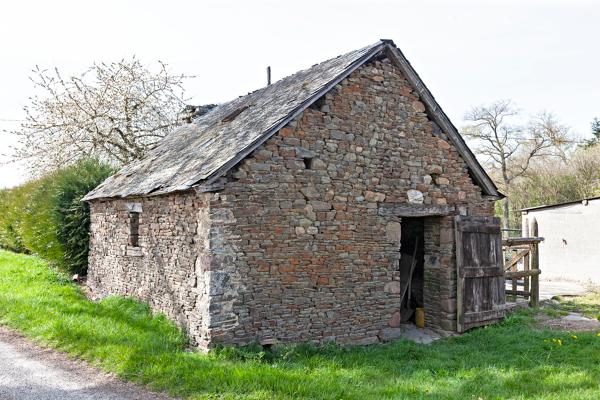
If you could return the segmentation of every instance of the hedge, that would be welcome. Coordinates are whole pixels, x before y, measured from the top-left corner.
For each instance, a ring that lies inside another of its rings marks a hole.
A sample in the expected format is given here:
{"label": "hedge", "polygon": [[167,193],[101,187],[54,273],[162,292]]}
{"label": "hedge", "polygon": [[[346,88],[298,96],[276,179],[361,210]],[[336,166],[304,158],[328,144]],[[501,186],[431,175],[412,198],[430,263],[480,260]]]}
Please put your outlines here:
{"label": "hedge", "polygon": [[113,168],[94,160],[84,160],[75,165],[70,166],[15,188],[0,190],[0,246],[13,251],[37,254],[70,273],[86,274],[87,261],[89,234],[89,205],[80,201],[82,197],[114,172]]}

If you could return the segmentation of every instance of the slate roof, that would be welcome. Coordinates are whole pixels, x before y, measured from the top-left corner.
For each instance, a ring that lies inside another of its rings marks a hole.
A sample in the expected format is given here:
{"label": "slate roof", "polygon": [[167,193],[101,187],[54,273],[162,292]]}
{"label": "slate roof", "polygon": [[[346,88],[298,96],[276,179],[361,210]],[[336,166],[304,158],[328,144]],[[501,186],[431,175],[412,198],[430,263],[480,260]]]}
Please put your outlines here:
{"label": "slate roof", "polygon": [[323,62],[289,76],[249,94],[218,106],[193,122],[177,129],[168,135],[142,159],[125,166],[84,197],[85,201],[100,198],[141,196],[164,194],[210,184],[245,157],[334,86],[371,58],[385,50],[392,57],[420,94],[430,113],[441,127],[450,137],[469,165],[477,182],[482,186],[484,194],[501,197],[494,185],[454,127],[443,113],[416,73],[391,40],[381,40],[376,43]]}

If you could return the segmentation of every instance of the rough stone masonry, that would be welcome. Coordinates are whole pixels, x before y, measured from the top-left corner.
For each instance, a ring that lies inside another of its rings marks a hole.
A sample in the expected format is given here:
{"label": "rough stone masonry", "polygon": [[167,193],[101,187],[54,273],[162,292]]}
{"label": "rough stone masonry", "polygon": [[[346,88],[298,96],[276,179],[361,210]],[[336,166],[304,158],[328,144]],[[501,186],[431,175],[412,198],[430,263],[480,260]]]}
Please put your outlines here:
{"label": "rough stone masonry", "polygon": [[[425,218],[424,300],[428,327],[455,330],[456,310],[456,270],[454,258],[453,214],[492,215],[492,202],[483,196],[480,187],[473,182],[466,164],[446,135],[429,117],[417,93],[389,59],[381,56],[360,67],[253,152],[228,173],[224,188],[211,193],[197,193],[192,190],[159,196],[91,201],[91,242],[88,285],[97,296],[126,295],[148,301],[153,309],[164,313],[186,331],[194,345],[206,349],[218,344],[313,342],[333,341],[345,345],[369,344],[396,338],[400,333],[399,265],[402,215],[380,212],[388,206],[435,206],[450,209],[449,215]],[[139,214],[139,242],[137,248],[128,245],[132,209]]]}

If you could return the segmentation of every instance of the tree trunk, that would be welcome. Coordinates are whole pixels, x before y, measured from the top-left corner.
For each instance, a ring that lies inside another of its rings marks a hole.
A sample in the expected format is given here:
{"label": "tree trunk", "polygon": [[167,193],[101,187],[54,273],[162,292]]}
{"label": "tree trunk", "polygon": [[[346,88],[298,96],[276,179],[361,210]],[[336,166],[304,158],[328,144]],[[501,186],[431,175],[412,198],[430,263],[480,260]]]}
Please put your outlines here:
{"label": "tree trunk", "polygon": [[[510,219],[509,210],[509,201],[508,197],[505,197],[502,201],[502,214],[503,212],[502,225],[503,229],[506,230],[510,229],[510,222],[509,217]],[[509,233],[507,230],[506,232],[507,236]]]}

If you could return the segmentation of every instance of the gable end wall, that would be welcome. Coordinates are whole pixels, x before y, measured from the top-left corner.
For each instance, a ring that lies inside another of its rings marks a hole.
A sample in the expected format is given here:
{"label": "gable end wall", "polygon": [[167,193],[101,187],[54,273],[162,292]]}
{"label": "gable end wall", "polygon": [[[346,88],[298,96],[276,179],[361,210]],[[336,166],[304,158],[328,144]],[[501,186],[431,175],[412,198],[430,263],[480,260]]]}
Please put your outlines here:
{"label": "gable end wall", "polygon": [[[221,231],[224,242],[234,243],[235,263],[225,263],[220,270],[224,282],[222,298],[214,298],[211,336],[216,343],[235,344],[312,341],[318,343],[332,340],[342,344],[367,344],[392,338],[398,334],[398,272],[400,216],[381,216],[378,211],[384,205],[408,204],[409,190],[422,192],[424,204],[453,208],[458,212],[476,215],[492,215],[492,203],[483,199],[480,188],[474,184],[468,173],[466,164],[446,136],[426,115],[424,106],[406,80],[388,59],[372,62],[360,68],[239,164],[224,189],[212,198],[210,210],[221,210],[230,217]],[[456,308],[456,271],[454,261],[453,216],[427,218],[425,288],[430,294],[425,301],[427,326],[455,330]],[[220,327],[217,318],[228,322]]]}

